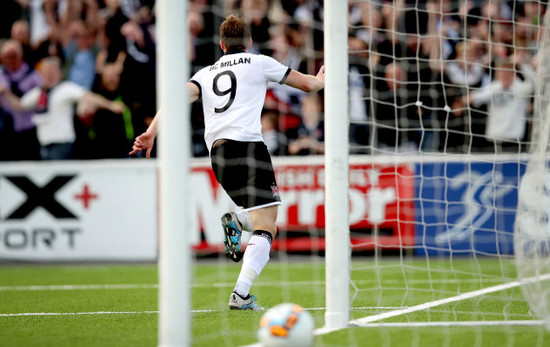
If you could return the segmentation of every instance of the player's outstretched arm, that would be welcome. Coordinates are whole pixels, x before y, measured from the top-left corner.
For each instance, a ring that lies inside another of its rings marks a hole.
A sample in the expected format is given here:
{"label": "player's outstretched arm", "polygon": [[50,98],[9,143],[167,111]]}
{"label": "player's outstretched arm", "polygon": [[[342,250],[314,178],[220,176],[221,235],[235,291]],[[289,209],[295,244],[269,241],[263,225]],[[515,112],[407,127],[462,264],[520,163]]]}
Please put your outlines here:
{"label": "player's outstretched arm", "polygon": [[132,150],[128,155],[133,155],[143,150],[146,150],[146,158],[149,159],[154,144],[154,140],[157,134],[158,125],[157,125],[162,111],[159,110],[147,130],[147,131],[137,137],[136,138],[133,145]]}
{"label": "player's outstretched arm", "polygon": [[[133,145],[132,150],[128,155],[133,155],[141,151],[146,150],[146,158],[150,159],[150,154],[152,150],[154,144],[154,140],[158,132],[158,125],[159,119],[161,115],[161,111],[159,110],[145,133],[142,134],[137,137],[136,138]],[[188,94],[190,103],[191,103],[197,100],[200,94],[199,88],[193,83],[187,82]]]}
{"label": "player's outstretched arm", "polygon": [[287,77],[284,83],[292,87],[302,90],[306,92],[316,92],[324,88],[325,79],[324,66],[322,66],[316,76],[311,75],[307,74],[303,74],[293,69]]}

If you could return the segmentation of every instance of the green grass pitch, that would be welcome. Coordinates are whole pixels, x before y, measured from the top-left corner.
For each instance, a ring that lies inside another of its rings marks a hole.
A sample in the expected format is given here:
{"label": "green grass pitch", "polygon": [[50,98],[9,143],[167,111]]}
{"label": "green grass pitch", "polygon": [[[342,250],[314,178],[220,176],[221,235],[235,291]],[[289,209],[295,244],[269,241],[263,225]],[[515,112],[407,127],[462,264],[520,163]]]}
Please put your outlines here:
{"label": "green grass pitch", "polygon": [[[157,345],[158,285],[157,270],[155,264],[41,265],[5,265],[0,265],[0,346],[153,346]],[[398,325],[394,326],[355,327],[315,337],[315,346],[550,346],[550,334],[540,325],[504,325],[486,326],[475,322],[500,321],[530,321],[534,320],[518,286],[508,289],[384,319],[379,323],[467,322],[467,326]],[[356,319],[398,310],[513,281],[515,280],[513,261],[477,258],[430,260],[413,258],[409,260],[385,258],[376,263],[370,258],[353,258],[351,296],[353,300],[351,318]],[[256,331],[262,312],[228,311],[227,301],[241,266],[224,260],[198,260],[193,267],[192,300],[192,346],[236,346],[257,343]],[[276,259],[269,263],[252,289],[261,306],[268,307],[283,302],[295,302],[310,310],[319,329],[323,324],[325,287],[323,259],[298,256],[298,260]]]}

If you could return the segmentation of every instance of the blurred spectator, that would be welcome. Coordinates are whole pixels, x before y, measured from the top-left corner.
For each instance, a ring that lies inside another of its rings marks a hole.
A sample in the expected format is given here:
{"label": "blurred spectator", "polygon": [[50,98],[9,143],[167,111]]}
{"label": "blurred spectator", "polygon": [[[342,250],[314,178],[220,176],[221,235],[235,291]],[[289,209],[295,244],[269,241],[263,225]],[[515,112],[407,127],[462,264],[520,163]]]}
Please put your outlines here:
{"label": "blurred spectator", "polygon": [[307,0],[281,0],[281,6],[284,11],[285,11],[286,15],[290,17],[293,16],[297,8]]}
{"label": "blurred spectator", "polygon": [[31,30],[30,39],[30,44],[33,51],[33,59],[36,64],[42,59],[51,56],[55,56],[59,57],[63,64],[65,57],[63,51],[63,39],[67,33],[58,23],[59,19],[58,8],[58,4],[57,0],[31,0],[31,18],[29,22]]}
{"label": "blurred spectator", "polygon": [[377,92],[373,99],[374,111],[374,118],[373,125],[375,129],[376,143],[380,150],[395,152],[408,149],[418,149],[418,138],[416,135],[417,130],[409,128],[406,120],[414,118],[417,114],[417,109],[415,105],[416,96],[410,94],[406,86],[406,74],[402,67],[396,63],[386,65],[384,74],[383,83],[378,83]]}
{"label": "blurred spectator", "polygon": [[273,51],[271,47],[271,37],[269,32],[271,25],[270,21],[267,15],[268,13],[269,5],[268,0],[241,0],[241,11],[245,19],[250,26],[252,40],[253,44],[249,51],[253,53],[255,52],[270,56],[272,55]]}
{"label": "blurred spectator", "polygon": [[487,85],[489,81],[489,76],[486,75],[482,65],[481,65],[477,59],[478,57],[471,42],[462,42],[456,45],[456,59],[442,66],[445,68],[445,72],[451,83],[456,86],[463,87],[479,87]]}
{"label": "blurred spectator", "polygon": [[34,55],[32,47],[30,45],[30,32],[29,25],[28,21],[24,20],[17,20],[12,25],[10,34],[10,38],[17,41],[22,45],[23,53],[23,60],[27,63],[33,68],[36,62]]}
{"label": "blurred spectator", "polygon": [[219,47],[218,40],[218,34],[214,29],[218,27],[217,23],[221,23],[224,19],[219,16],[219,12],[216,2],[212,0],[192,0],[189,5],[189,9],[188,24],[193,44],[190,48],[191,52],[191,59],[193,67],[193,72],[198,72],[201,68],[212,64],[219,59],[223,53]]}
{"label": "blurred spectator", "polygon": [[324,154],[324,131],[323,108],[323,100],[316,94],[310,94],[302,100],[302,123],[295,129],[290,130],[287,136],[289,140],[288,147],[288,154],[294,155]]}
{"label": "blurred spectator", "polygon": [[[384,67],[398,59],[402,58],[406,51],[406,47],[402,41],[407,36],[403,35],[399,35],[399,23],[402,22],[405,11],[402,10],[404,1],[403,0],[399,0],[394,3],[387,1],[382,2],[380,10],[382,21],[382,30],[385,34],[380,38],[380,42],[376,42],[376,46],[375,48],[380,57],[380,65],[381,65],[379,73],[383,73]],[[379,30],[375,30],[376,33]]]}
{"label": "blurred spectator", "polygon": [[100,24],[99,17],[99,7],[98,0],[66,0],[58,3],[59,23],[62,28],[66,28],[72,21],[82,21],[86,27],[94,31],[97,30]]}
{"label": "blurred spectator", "polygon": [[519,152],[525,133],[528,104],[534,90],[535,74],[531,67],[525,62],[520,65],[521,72],[523,73],[523,80],[516,75],[515,66],[516,65],[510,60],[498,63],[495,76],[496,80],[484,88],[471,94],[467,101],[471,103],[475,106],[482,104],[488,104],[488,121],[486,129],[486,137],[492,141],[497,152],[506,151]]}
{"label": "blurred spectator", "polygon": [[464,102],[463,94],[459,88],[447,88],[445,95],[449,108],[447,111],[440,112],[441,121],[440,122],[439,150],[446,152],[467,153],[469,150],[469,145],[471,141],[471,137],[469,131],[469,123],[468,119],[467,106]]}
{"label": "blurred spectator", "polygon": [[38,46],[43,41],[47,39],[50,34],[52,29],[50,26],[57,16],[57,0],[29,0],[29,11],[30,35],[30,41],[32,46]]}
{"label": "blurred spectator", "polygon": [[134,21],[139,23],[144,22],[149,22],[151,19],[152,11],[156,0],[117,0],[119,3],[122,11],[125,16]]}
{"label": "blurred spectator", "polygon": [[441,76],[432,70],[429,63],[429,59],[432,41],[423,35],[418,35],[413,33],[408,35],[405,41],[406,45],[406,53],[400,63],[406,73],[406,86],[408,93],[408,101],[417,105],[414,112],[406,112],[407,117],[401,120],[401,124],[407,133],[409,145],[417,148],[422,151],[437,151],[439,139],[436,132],[438,113],[436,108],[441,101],[439,97],[441,94],[442,87]]}
{"label": "blurred spectator", "polygon": [[86,89],[91,89],[96,75],[96,57],[99,49],[95,43],[95,34],[92,28],[85,25],[83,21],[78,20],[73,23],[76,27],[76,37],[69,42],[65,49],[65,56],[66,60],[64,66],[65,74],[65,79],[78,85]]}
{"label": "blurred spectator", "polygon": [[141,133],[145,131],[148,125],[150,115],[155,114],[156,106],[156,47],[152,33],[152,23],[143,23],[139,24],[132,21],[127,21],[120,29],[126,40],[127,55],[124,61],[124,65],[121,80],[124,98],[133,115],[134,129],[136,133]]}
{"label": "blurred spectator", "polygon": [[350,126],[349,130],[350,150],[351,153],[368,153],[369,138],[368,111],[369,103],[368,98],[370,94],[371,84],[369,64],[368,45],[366,42],[355,36],[351,35],[348,37],[349,61],[349,72],[348,76],[349,84],[349,112]]}
{"label": "blurred spectator", "polygon": [[96,71],[101,74],[103,66],[107,63],[116,62],[122,64],[126,56],[126,40],[120,29],[129,19],[124,13],[120,6],[120,0],[105,0],[105,7],[99,11],[100,27],[101,40],[104,42],[99,53],[98,51]]}
{"label": "blurred spectator", "polygon": [[297,23],[306,28],[312,40],[312,46],[310,46],[314,52],[322,52],[324,43],[324,33],[322,25],[323,21],[323,0],[309,0],[307,1],[301,1],[300,4],[293,13],[293,20]]}
{"label": "blurred spectator", "polygon": [[[0,61],[3,67],[0,73],[0,88],[8,88],[15,95],[19,97],[35,87],[42,85],[42,80],[38,73],[23,61],[23,49],[21,43],[15,40],[9,40],[1,47],[0,54]],[[13,126],[13,136],[10,142],[10,150],[3,155],[4,159],[13,160],[37,160],[40,158],[39,151],[39,145],[36,132],[36,128],[31,119],[32,113],[28,111],[20,111],[13,107],[4,95],[1,100],[1,107],[4,112],[11,117],[11,122]]]}
{"label": "blurred spectator", "polygon": [[[360,38],[365,42],[369,44],[372,48],[373,53],[376,53],[377,46],[385,40],[385,36],[383,28],[383,21],[382,16],[376,5],[372,3],[366,3],[362,4],[361,21],[360,25],[357,29],[356,37]],[[377,54],[378,60],[380,58]]]}
{"label": "blurred spectator", "polygon": [[261,119],[262,133],[264,141],[265,142],[269,152],[272,155],[280,155],[284,153],[284,147],[286,143],[286,140],[283,135],[279,132],[278,127],[278,111],[275,109],[264,109],[262,112]]}
{"label": "blurred spectator", "polygon": [[[93,115],[92,126],[90,130],[90,134],[93,151],[92,158],[127,158],[134,138],[134,133],[132,121],[132,116],[130,111],[125,105],[121,114],[108,109],[100,109]],[[104,68],[102,73],[99,77],[100,83],[98,90],[94,90],[97,94],[101,95],[107,99],[123,105],[122,93],[120,88],[121,70],[117,64],[113,63],[108,63]]]}
{"label": "blurred spectator", "polygon": [[[273,46],[274,50],[273,57],[285,65],[297,71],[303,72],[307,72],[306,62],[302,53],[305,42],[304,31],[297,25],[288,25],[283,30],[279,30],[273,33]],[[302,98],[307,94],[300,90],[276,83],[270,83],[269,88],[275,104],[269,107],[276,108],[280,111],[280,130],[285,131],[289,128],[295,127],[299,124],[300,118],[299,116]]]}
{"label": "blurred spectator", "polygon": [[[439,143],[439,149],[445,151],[461,150],[465,152],[486,150],[488,144],[484,138],[486,119],[486,108],[483,104],[478,108],[469,109],[464,112],[458,111],[463,106],[460,99],[462,95],[466,95],[490,83],[490,76],[486,71],[490,63],[490,57],[485,54],[486,50],[481,44],[482,40],[479,36],[475,36],[470,40],[453,41],[452,44],[440,37],[444,35],[443,30],[449,30],[444,26],[437,26],[437,19],[438,5],[431,3],[429,7],[429,22],[428,27],[431,38],[429,48],[429,66],[435,74],[441,76],[436,78],[442,82],[439,105],[452,107],[453,112],[439,112],[436,118],[440,129]],[[479,25],[477,19],[468,23],[470,25]],[[452,47],[454,45],[454,52],[448,52],[445,47]],[[470,8],[464,7],[460,11],[475,11]],[[474,31],[473,35],[483,35],[479,31]],[[446,55],[454,59],[446,59]],[[428,82],[424,79],[424,84]]]}
{"label": "blurred spectator", "polygon": [[76,139],[73,118],[75,114],[75,105],[79,102],[85,103],[84,108],[105,108],[119,114],[123,109],[122,105],[110,101],[71,82],[62,81],[61,63],[57,57],[45,58],[41,64],[40,71],[44,82],[42,87],[35,87],[20,98],[15,95],[7,88],[2,88],[0,92],[6,96],[12,106],[20,111],[29,110],[33,111],[32,121],[36,124],[38,139],[41,145],[40,152],[42,160],[55,160],[72,159],[74,143]]}
{"label": "blurred spectator", "polygon": [[2,9],[0,12],[0,39],[5,38],[9,38],[11,34],[12,28],[13,23],[22,18],[22,16],[27,9],[29,4],[29,0],[2,0]]}
{"label": "blurred spectator", "polygon": [[[192,43],[189,47],[189,54],[192,66],[192,75],[204,67],[212,64],[220,58],[223,53],[219,46],[219,34],[215,30],[223,20],[219,14],[223,12],[216,1],[210,0],[193,0],[189,2],[188,24],[190,35],[190,39]],[[208,156],[208,151],[204,139],[204,118],[201,100],[191,104],[193,117],[191,119],[193,154],[196,157],[201,157]]]}

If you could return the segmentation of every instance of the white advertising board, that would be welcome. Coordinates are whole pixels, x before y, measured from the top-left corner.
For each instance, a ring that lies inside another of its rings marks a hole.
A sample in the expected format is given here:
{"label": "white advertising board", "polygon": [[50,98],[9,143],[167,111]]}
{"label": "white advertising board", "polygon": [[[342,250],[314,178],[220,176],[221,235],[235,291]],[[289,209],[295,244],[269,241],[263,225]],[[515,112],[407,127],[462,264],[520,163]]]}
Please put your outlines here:
{"label": "white advertising board", "polygon": [[0,260],[43,261],[148,261],[155,260],[157,255],[157,222],[158,218],[157,177],[156,163],[152,162],[127,160],[122,161],[25,162],[0,164]]}

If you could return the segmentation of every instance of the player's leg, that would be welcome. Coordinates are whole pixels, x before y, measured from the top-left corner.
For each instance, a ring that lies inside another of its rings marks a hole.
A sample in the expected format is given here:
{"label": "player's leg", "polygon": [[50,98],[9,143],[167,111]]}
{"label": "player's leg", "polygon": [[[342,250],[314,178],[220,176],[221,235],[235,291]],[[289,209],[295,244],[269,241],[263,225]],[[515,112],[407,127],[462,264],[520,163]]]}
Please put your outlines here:
{"label": "player's leg", "polygon": [[243,254],[241,246],[241,242],[243,230],[243,224],[239,220],[237,214],[234,212],[226,212],[221,218],[221,222],[224,233],[224,244],[226,256],[235,262],[239,262],[242,258]]}
{"label": "player's leg", "polygon": [[[240,192],[246,184],[246,176],[242,176],[242,172],[246,172],[246,166],[242,166],[248,152],[242,148],[244,143],[222,139],[215,141],[211,149],[211,161],[213,170],[217,180],[235,203],[239,206],[243,206],[243,200]],[[239,217],[238,213],[228,212],[221,217],[221,222],[224,233],[224,243],[226,256],[237,263],[242,259],[243,253],[241,247],[241,237],[244,225],[251,230],[249,218],[247,213]]]}
{"label": "player's leg", "polygon": [[252,222],[249,211],[245,209],[242,209],[236,212],[235,213],[235,214],[241,226],[243,231],[251,232],[254,230]]}
{"label": "player's leg", "polygon": [[224,233],[224,243],[226,256],[235,262],[239,262],[242,258],[243,255],[241,245],[243,243],[247,243],[250,239],[254,230],[251,218],[249,213],[246,209],[242,209],[235,212],[226,212],[221,218],[221,222]]}
{"label": "player's leg", "polygon": [[[247,243],[249,240],[254,230],[253,223],[249,213],[246,209],[242,209],[235,212],[226,212],[221,218],[222,229],[224,230],[224,243],[226,256],[235,262],[239,262],[242,258],[243,253],[242,252],[241,243]],[[265,223],[261,222],[260,225]]]}
{"label": "player's leg", "polygon": [[276,235],[277,231],[276,222],[278,210],[278,205],[274,205],[276,206],[271,206],[254,210],[249,211],[250,218],[254,231],[259,230],[263,230],[269,232],[273,239]]}
{"label": "player's leg", "polygon": [[238,300],[250,297],[250,289],[253,283],[258,277],[269,260],[272,241],[276,234],[276,222],[278,210],[278,206],[281,202],[273,168],[267,147],[262,143],[249,143],[247,150],[248,155],[253,153],[254,159],[252,166],[250,166],[251,161],[247,160],[248,184],[242,194],[247,196],[242,204],[248,209],[253,231],[243,257],[243,265],[229,303],[230,308],[238,308]]}
{"label": "player's leg", "polygon": [[[219,140],[214,143],[211,153],[212,166],[217,179],[234,202],[239,206],[243,205],[244,209],[237,212],[227,212],[221,218],[222,229],[224,230],[224,244],[227,257],[236,262],[241,261],[243,254],[241,244],[243,231],[265,230],[273,235],[276,231],[275,222],[277,213],[262,212],[256,213],[247,211],[261,210],[265,207],[281,204],[270,155],[264,143],[260,142],[243,142],[228,140]],[[252,221],[250,213],[254,214],[256,221]],[[251,237],[250,233],[246,234],[247,238]]]}
{"label": "player's leg", "polygon": [[[250,295],[250,289],[253,283],[259,276],[261,272],[269,260],[272,241],[276,234],[276,221],[278,209],[276,205],[249,211],[254,230],[244,253],[243,264],[233,292],[230,298],[229,305],[231,309],[242,309],[243,302],[249,300],[253,304],[253,299]],[[246,308],[249,309],[257,309],[255,308]]]}
{"label": "player's leg", "polygon": [[[275,223],[277,218],[278,206],[272,206],[251,211],[249,211],[255,227],[244,254],[242,270],[239,276],[235,290],[239,295],[244,296],[248,295],[251,286],[255,279],[258,277],[268,261],[272,242],[276,234],[276,227]],[[254,223],[256,220],[259,223]]]}

